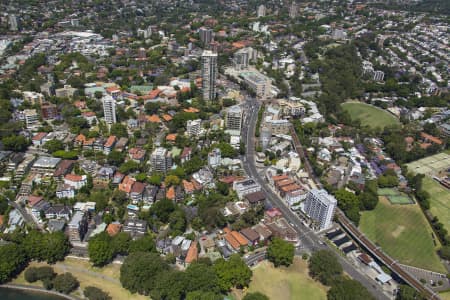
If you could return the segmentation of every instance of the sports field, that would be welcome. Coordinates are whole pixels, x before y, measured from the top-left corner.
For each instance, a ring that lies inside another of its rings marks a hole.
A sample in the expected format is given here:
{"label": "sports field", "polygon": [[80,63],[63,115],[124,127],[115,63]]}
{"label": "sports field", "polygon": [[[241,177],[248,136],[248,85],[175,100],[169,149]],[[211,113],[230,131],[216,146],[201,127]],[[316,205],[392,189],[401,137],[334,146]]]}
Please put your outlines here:
{"label": "sports field", "polygon": [[440,172],[450,167],[450,154],[443,152],[412,162],[407,164],[408,170],[415,173],[424,174],[430,176],[436,176]]}
{"label": "sports field", "polygon": [[434,180],[429,177],[425,177],[423,180],[423,189],[429,193],[430,197],[430,210],[433,216],[436,216],[448,231],[450,228],[450,191]]}
{"label": "sports field", "polygon": [[446,271],[439,259],[436,250],[440,246],[438,240],[436,246],[433,240],[432,230],[421,210],[417,204],[407,205],[392,205],[385,197],[381,196],[379,202],[374,210],[363,212],[360,221],[360,229],[364,233],[374,242],[382,247],[385,252],[402,263],[413,266],[439,272],[446,273]]}
{"label": "sports field", "polygon": [[415,203],[409,198],[409,196],[395,189],[389,188],[382,188],[378,189],[378,195],[386,197],[391,203],[392,204],[411,204]]}
{"label": "sports field", "polygon": [[278,268],[274,268],[272,264],[267,261],[259,263],[253,270],[253,276],[249,287],[248,292],[260,292],[266,295],[271,299],[295,300],[312,299],[326,299],[326,287],[315,281],[309,276],[307,262],[295,257],[294,264],[287,268],[283,267]]}
{"label": "sports field", "polygon": [[352,119],[356,119],[360,120],[362,125],[366,125],[374,128],[378,127],[383,128],[389,125],[399,125],[400,123],[398,119],[394,116],[388,112],[380,108],[367,104],[359,102],[347,102],[342,104],[342,108],[346,111],[348,111]]}

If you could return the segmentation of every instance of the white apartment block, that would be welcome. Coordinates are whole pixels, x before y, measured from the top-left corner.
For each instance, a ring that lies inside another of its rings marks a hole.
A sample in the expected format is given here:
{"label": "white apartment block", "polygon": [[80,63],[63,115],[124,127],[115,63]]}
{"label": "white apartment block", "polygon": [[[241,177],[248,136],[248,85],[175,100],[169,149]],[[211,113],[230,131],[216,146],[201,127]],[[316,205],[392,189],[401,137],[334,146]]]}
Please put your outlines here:
{"label": "white apartment block", "polygon": [[186,130],[187,135],[191,137],[196,137],[200,134],[201,128],[201,119],[198,119],[194,120],[189,120],[187,121]]}
{"label": "white apartment block", "polygon": [[261,187],[254,179],[250,178],[239,181],[235,181],[233,184],[233,190],[235,190],[237,194],[239,199],[242,200],[245,195],[261,191]]}
{"label": "white apartment block", "polygon": [[326,191],[322,189],[321,190],[313,189],[307,194],[305,202],[304,209],[305,213],[318,224],[320,230],[326,229],[331,226],[335,208],[337,203],[336,199]]}
{"label": "white apartment block", "polygon": [[116,105],[115,101],[113,97],[109,95],[105,95],[102,99],[103,106],[104,112],[104,118],[106,123],[109,124],[113,124],[117,122],[116,115]]}

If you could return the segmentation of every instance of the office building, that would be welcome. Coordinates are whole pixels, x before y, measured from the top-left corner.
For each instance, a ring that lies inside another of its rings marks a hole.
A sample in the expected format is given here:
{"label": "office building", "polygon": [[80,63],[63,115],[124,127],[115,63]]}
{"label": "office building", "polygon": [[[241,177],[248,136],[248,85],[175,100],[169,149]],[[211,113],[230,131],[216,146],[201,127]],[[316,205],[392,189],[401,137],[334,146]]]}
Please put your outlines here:
{"label": "office building", "polygon": [[197,119],[195,120],[189,120],[188,119],[186,128],[187,128],[186,132],[188,136],[192,137],[196,137],[200,134],[201,126],[201,119]]}
{"label": "office building", "polygon": [[266,15],[266,7],[264,5],[260,5],[257,9],[257,15],[258,19],[260,17],[265,17]]}
{"label": "office building", "polygon": [[197,31],[199,32],[200,40],[205,46],[210,44],[212,40],[213,34],[213,30],[208,28],[202,27]]}
{"label": "office building", "polygon": [[242,117],[243,113],[241,108],[239,105],[235,105],[227,109],[227,111],[225,121],[227,131],[228,130],[235,130],[239,131],[241,130],[242,122]]}
{"label": "office building", "polygon": [[326,191],[322,189],[322,190],[313,189],[307,194],[305,202],[304,210],[307,215],[316,223],[317,227],[321,230],[329,228],[331,226],[335,208],[337,203],[336,199]]}
{"label": "office building", "polygon": [[104,113],[104,118],[106,123],[109,124],[113,124],[117,122],[116,115],[116,105],[115,101],[112,96],[108,95],[106,95],[102,98]]}
{"label": "office building", "polygon": [[217,65],[217,59],[218,55],[209,50],[204,50],[202,56],[201,62],[202,72],[202,91],[203,99],[207,101],[212,100],[216,98],[216,82],[218,74]]}
{"label": "office building", "polygon": [[152,169],[153,171],[166,173],[170,168],[172,165],[172,157],[170,152],[166,149],[162,147],[159,147],[155,149],[151,155],[151,163]]}

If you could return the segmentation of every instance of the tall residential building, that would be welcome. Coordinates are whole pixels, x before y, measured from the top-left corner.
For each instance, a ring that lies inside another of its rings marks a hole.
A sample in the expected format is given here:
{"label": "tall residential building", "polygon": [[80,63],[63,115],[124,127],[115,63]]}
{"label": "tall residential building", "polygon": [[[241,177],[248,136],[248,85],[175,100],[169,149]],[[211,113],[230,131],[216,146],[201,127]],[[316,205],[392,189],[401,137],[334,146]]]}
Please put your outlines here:
{"label": "tall residential building", "polygon": [[77,211],[73,216],[71,220],[68,225],[68,229],[67,232],[70,241],[79,242],[83,240],[86,233],[88,229],[88,216],[86,212],[82,211]]}
{"label": "tall residential building", "polygon": [[220,166],[221,162],[221,152],[219,148],[214,148],[208,155],[208,165],[213,168]]}
{"label": "tall residential building", "polygon": [[38,125],[39,123],[39,116],[36,110],[37,109],[25,109],[24,112],[24,117],[26,125],[26,126],[28,129]]}
{"label": "tall residential building", "polygon": [[319,225],[320,230],[326,229],[330,227],[332,222],[333,217],[335,208],[337,203],[336,199],[326,191],[322,189],[321,190],[313,189],[307,194],[304,207],[305,213]]}
{"label": "tall residential building", "polygon": [[13,14],[11,14],[8,16],[9,22],[9,27],[11,31],[18,31],[19,29],[19,21],[17,16]]}
{"label": "tall residential building", "polygon": [[198,136],[200,132],[201,128],[201,119],[197,119],[195,120],[189,120],[187,121],[186,132],[188,136]]}
{"label": "tall residential building", "polygon": [[104,118],[106,123],[109,124],[113,124],[117,122],[116,115],[116,105],[115,101],[112,96],[108,95],[106,95],[102,98],[104,113]]}
{"label": "tall residential building", "polygon": [[260,5],[257,9],[257,15],[258,19],[260,17],[265,17],[266,15],[266,7],[264,5]]}
{"label": "tall residential building", "polygon": [[153,171],[166,173],[168,169],[169,170],[172,165],[172,157],[168,150],[162,147],[159,147],[155,149],[151,155],[151,166]]}
{"label": "tall residential building", "polygon": [[202,56],[201,65],[202,63],[202,91],[203,99],[207,101],[212,100],[216,98],[216,81],[218,74],[217,65],[217,61],[218,55],[209,50],[204,50]]}
{"label": "tall residential building", "polygon": [[231,130],[235,130],[239,131],[241,130],[242,122],[242,118],[243,112],[240,106],[239,105],[235,105],[227,109],[225,123],[226,121],[226,129]]}
{"label": "tall residential building", "polygon": [[203,44],[204,45],[208,45],[211,43],[213,36],[213,30],[208,28],[202,27],[197,31],[199,32],[200,40]]}
{"label": "tall residential building", "polygon": [[298,17],[298,14],[299,8],[296,2],[294,1],[293,1],[290,6],[289,11],[289,17],[293,19]]}
{"label": "tall residential building", "polygon": [[236,52],[233,57],[233,65],[234,69],[239,70],[243,70],[247,68],[248,67],[250,58],[249,57],[249,53],[246,48],[242,49],[241,49]]}

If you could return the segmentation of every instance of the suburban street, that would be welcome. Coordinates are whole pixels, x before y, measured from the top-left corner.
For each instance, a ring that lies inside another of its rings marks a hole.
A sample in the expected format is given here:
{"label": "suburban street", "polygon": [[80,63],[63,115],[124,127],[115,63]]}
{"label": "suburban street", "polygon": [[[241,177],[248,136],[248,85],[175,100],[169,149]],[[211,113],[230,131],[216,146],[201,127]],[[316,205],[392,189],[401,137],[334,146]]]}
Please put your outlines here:
{"label": "suburban street", "polygon": [[[321,238],[310,229],[304,225],[298,215],[290,210],[280,198],[274,193],[265,180],[257,171],[255,161],[255,130],[258,117],[258,113],[261,103],[251,97],[245,104],[246,111],[242,135],[242,137],[246,144],[246,153],[244,161],[244,169],[248,175],[256,180],[261,186],[266,195],[269,206],[273,206],[279,208],[288,222],[293,226],[299,235],[300,245],[297,253],[310,253],[322,249],[326,249],[338,252],[325,243],[321,241]],[[337,252],[337,256],[345,272],[355,279],[362,283],[377,299],[389,299],[381,290],[376,283],[361,273],[350,263]]]}

